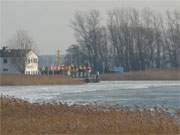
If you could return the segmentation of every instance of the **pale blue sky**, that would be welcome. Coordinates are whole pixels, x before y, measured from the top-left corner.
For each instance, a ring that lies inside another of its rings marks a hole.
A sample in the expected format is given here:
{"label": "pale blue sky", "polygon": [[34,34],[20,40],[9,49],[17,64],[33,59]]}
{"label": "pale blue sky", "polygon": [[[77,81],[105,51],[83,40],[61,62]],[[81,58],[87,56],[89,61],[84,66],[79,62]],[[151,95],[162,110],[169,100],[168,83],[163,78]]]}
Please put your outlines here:
{"label": "pale blue sky", "polygon": [[1,25],[0,29],[1,33],[0,39],[1,45],[6,43],[10,38],[12,38],[16,31],[20,29],[26,30],[38,45],[40,49],[40,54],[54,54],[57,48],[61,48],[63,54],[68,46],[76,42],[74,36],[73,31],[70,27],[70,21],[73,17],[73,13],[78,10],[83,11],[87,11],[92,9],[96,9],[100,11],[103,17],[105,18],[105,13],[109,10],[115,8],[130,7],[134,7],[141,10],[143,8],[151,8],[157,11],[162,13],[167,10],[180,9],[180,0],[90,0],[52,0],[54,1],[46,0],[1,0],[1,22],[0,20]]}

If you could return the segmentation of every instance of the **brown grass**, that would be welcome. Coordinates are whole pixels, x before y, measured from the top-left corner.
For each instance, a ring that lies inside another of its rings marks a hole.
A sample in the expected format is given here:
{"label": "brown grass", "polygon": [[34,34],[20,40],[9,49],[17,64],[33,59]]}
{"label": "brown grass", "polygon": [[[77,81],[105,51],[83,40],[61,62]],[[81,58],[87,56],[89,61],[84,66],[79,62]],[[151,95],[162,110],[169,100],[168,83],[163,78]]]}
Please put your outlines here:
{"label": "brown grass", "polygon": [[71,78],[61,75],[51,76],[53,75],[49,76],[45,75],[44,76],[36,75],[29,75],[13,74],[0,74],[0,85],[49,85],[70,84],[80,84],[84,83],[83,80],[82,80],[75,78]]}
{"label": "brown grass", "polygon": [[[80,84],[85,83],[84,80],[85,79],[74,78],[70,78],[66,76],[60,75],[52,76],[43,75],[45,76],[35,76],[29,75],[11,74],[0,74],[0,85],[50,85],[69,84]],[[113,73],[105,74],[100,76],[102,80],[180,80],[180,69],[166,70],[157,70],[153,69],[155,70],[138,71],[134,71],[122,73]]]}
{"label": "brown grass", "polygon": [[6,97],[1,97],[1,107],[0,105],[1,113],[1,134],[4,135],[52,135],[70,134],[83,135],[120,135],[168,135],[175,135],[180,133],[180,126],[174,118],[162,111],[158,111],[142,110],[144,111],[137,110],[131,111],[126,108],[121,108],[117,109],[112,107],[106,108],[94,106],[69,106],[61,104],[32,104],[28,102],[22,100]]}
{"label": "brown grass", "polygon": [[163,69],[164,70],[152,69],[154,70],[138,71],[133,71],[122,73],[112,73],[106,74],[101,76],[102,80],[180,80],[180,69],[165,69],[167,70]]}

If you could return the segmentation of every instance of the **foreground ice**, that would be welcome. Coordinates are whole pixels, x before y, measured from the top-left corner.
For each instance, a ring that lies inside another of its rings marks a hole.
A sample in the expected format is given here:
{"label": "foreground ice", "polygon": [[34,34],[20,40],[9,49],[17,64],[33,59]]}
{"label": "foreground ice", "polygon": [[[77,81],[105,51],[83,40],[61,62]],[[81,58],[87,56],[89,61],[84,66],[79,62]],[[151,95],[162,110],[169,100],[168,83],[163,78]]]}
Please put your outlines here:
{"label": "foreground ice", "polygon": [[118,105],[129,106],[162,107],[162,106],[169,109],[180,109],[180,81],[102,81],[104,82],[79,85],[69,85],[37,86],[4,86],[0,87],[0,94],[5,95],[13,96],[19,98],[24,99],[30,102],[61,102],[71,104],[87,104],[92,103],[107,105]]}

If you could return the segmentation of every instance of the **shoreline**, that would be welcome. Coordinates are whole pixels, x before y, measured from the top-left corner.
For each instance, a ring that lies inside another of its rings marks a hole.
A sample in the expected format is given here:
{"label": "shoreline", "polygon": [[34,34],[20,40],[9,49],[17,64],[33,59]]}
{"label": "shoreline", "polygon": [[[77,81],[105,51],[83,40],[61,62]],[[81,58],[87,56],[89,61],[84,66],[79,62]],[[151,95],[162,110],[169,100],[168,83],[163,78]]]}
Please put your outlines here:
{"label": "shoreline", "polygon": [[[85,84],[85,78],[73,78],[62,75],[30,75],[12,74],[0,74],[0,86],[14,86],[21,85],[19,86],[38,85],[76,85]],[[180,69],[176,69],[172,70],[173,69],[169,70],[155,70],[137,71],[133,71],[121,73],[108,73],[100,75],[100,80],[103,81],[166,81],[179,81],[180,79]]]}

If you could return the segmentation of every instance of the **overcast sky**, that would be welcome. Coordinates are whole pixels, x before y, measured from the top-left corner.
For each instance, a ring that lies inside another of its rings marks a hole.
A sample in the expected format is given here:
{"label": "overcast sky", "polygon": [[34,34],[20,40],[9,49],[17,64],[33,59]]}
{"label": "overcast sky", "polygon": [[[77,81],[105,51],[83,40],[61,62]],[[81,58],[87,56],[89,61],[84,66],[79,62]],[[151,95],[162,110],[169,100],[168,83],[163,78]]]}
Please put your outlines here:
{"label": "overcast sky", "polygon": [[138,9],[147,8],[151,8],[159,12],[164,12],[167,10],[180,9],[180,0],[56,0],[52,1],[48,0],[1,0],[1,22],[0,20],[1,25],[0,29],[1,33],[0,39],[1,45],[5,45],[7,41],[13,37],[17,30],[26,30],[33,39],[38,45],[41,54],[55,54],[56,49],[59,48],[62,50],[62,53],[65,53],[65,49],[70,45],[76,43],[73,31],[70,26],[70,22],[73,18],[73,14],[78,10],[83,11],[87,11],[93,9],[98,9],[101,13],[104,18],[105,14],[108,10],[115,8],[130,7],[134,7]]}

